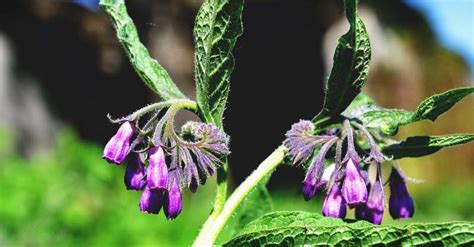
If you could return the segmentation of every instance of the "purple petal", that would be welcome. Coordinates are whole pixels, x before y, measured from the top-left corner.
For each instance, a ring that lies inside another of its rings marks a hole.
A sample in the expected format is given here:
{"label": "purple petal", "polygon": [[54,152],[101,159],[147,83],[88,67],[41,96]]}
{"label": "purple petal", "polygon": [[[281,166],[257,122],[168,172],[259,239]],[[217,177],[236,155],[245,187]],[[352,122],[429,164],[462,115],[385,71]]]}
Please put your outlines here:
{"label": "purple petal", "polygon": [[168,220],[169,219],[175,219],[180,213],[182,209],[182,196],[177,179],[174,175],[173,177],[174,177],[171,181],[168,189],[166,193],[165,192],[164,212]]}
{"label": "purple petal", "polygon": [[106,145],[104,149],[103,155],[102,157],[110,163],[121,164],[125,159],[130,149],[130,140],[133,135],[135,127],[133,123],[129,122],[124,122],[120,127],[116,134],[112,137]]}
{"label": "purple petal", "polygon": [[168,183],[168,169],[165,160],[165,156],[162,147],[154,147],[149,150],[149,165],[147,171],[147,181],[148,187],[152,190],[166,190]]}
{"label": "purple petal", "polygon": [[150,190],[147,186],[141,195],[139,206],[141,212],[152,214],[158,214],[162,206],[163,202],[163,192],[159,191]]}
{"label": "purple petal", "polygon": [[391,192],[389,200],[389,211],[393,219],[411,218],[414,214],[414,209],[415,211],[413,200],[408,191],[404,179],[400,175],[396,169],[392,169],[391,175],[389,180],[390,188]]}
{"label": "purple petal", "polygon": [[140,155],[136,155],[136,163],[132,162],[128,162],[125,173],[124,180],[127,190],[134,190],[136,191],[143,190],[146,185],[146,171],[144,165],[139,156]]}
{"label": "purple petal", "polygon": [[327,195],[323,204],[322,213],[323,215],[327,217],[340,218],[344,218],[346,215],[346,204],[338,184],[334,183],[331,189],[329,194]]}
{"label": "purple petal", "polygon": [[365,203],[367,199],[367,191],[366,184],[363,178],[360,173],[359,163],[354,160],[351,157],[346,163],[345,177],[343,182],[342,191],[343,196],[347,203],[351,208],[359,204]]}

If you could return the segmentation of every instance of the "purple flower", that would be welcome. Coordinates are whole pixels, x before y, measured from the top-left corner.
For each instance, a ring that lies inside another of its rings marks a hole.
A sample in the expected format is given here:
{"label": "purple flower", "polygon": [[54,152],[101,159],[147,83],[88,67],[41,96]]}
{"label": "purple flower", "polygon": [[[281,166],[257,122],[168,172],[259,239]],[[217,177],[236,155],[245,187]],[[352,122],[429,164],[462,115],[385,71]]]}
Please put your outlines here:
{"label": "purple flower", "polygon": [[384,209],[384,193],[382,184],[378,176],[375,182],[371,187],[369,196],[366,204],[361,204],[357,206],[355,212],[356,218],[368,221],[378,225],[382,222],[383,215]]}
{"label": "purple flower", "polygon": [[159,191],[150,190],[147,186],[144,190],[140,199],[139,206],[141,212],[152,214],[158,214],[162,206],[163,202],[163,192]]}
{"label": "purple flower", "polygon": [[146,171],[143,163],[139,155],[136,155],[136,163],[132,162],[128,162],[125,173],[124,180],[127,190],[134,190],[136,191],[143,190],[146,185]]}
{"label": "purple flower", "polygon": [[326,197],[323,206],[322,210],[322,214],[327,217],[340,218],[344,218],[346,215],[346,204],[338,184],[334,183],[331,189],[329,194]]}
{"label": "purple flower", "polygon": [[149,150],[149,165],[147,169],[147,183],[148,187],[152,190],[166,190],[168,183],[168,169],[165,161],[165,157],[162,147],[154,147]]}
{"label": "purple flower", "polygon": [[363,178],[360,173],[359,163],[353,159],[349,158],[345,165],[345,176],[342,187],[342,193],[346,202],[351,208],[359,204],[365,203],[367,199],[367,191],[366,184]]}
{"label": "purple flower", "polygon": [[303,191],[303,195],[306,201],[310,200],[315,194],[317,190],[322,184],[321,179],[324,173],[324,161],[326,154],[329,150],[332,145],[338,140],[335,136],[333,139],[331,139],[324,144],[319,151],[319,152],[312,160],[304,181]]}
{"label": "purple flower", "polygon": [[409,218],[413,217],[414,213],[414,204],[412,198],[408,192],[405,181],[396,169],[392,169],[392,171],[389,179],[389,183],[391,192],[389,200],[389,212],[393,219]]}
{"label": "purple flower", "polygon": [[321,184],[318,182],[316,182],[316,173],[314,169],[310,169],[312,170],[308,171],[307,175],[303,183],[303,195],[305,200],[308,201],[314,196],[317,190],[320,186]]}
{"label": "purple flower", "polygon": [[133,123],[129,122],[124,122],[120,127],[116,134],[111,138],[104,148],[104,152],[102,157],[110,163],[120,164],[124,161],[129,151],[130,147],[130,140],[134,132],[135,127]]}
{"label": "purple flower", "polygon": [[301,120],[297,123],[293,124],[290,130],[286,133],[286,137],[287,137],[283,143],[286,148],[287,146],[289,155],[293,160],[293,164],[297,164],[302,163],[309,159],[313,153],[316,146],[334,137],[335,136],[319,135],[321,136],[313,135],[315,126],[311,121],[305,120]]}
{"label": "purple flower", "polygon": [[169,219],[173,219],[177,217],[180,213],[182,209],[182,196],[178,181],[176,174],[173,174],[171,177],[168,189],[165,193],[164,212],[168,220]]}

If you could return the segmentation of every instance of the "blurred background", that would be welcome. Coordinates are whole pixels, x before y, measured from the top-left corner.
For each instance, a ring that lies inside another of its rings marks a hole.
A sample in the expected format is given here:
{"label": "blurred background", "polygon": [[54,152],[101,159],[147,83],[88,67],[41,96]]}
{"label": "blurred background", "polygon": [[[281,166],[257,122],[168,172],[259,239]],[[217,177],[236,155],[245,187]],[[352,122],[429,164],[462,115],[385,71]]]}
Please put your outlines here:
{"label": "blurred background", "polygon": [[[117,127],[107,122],[106,113],[118,118],[158,99],[145,87],[128,63],[107,17],[98,7],[96,0],[18,0],[3,2],[0,11],[0,246],[177,246],[189,244],[210,211],[214,190],[211,181],[196,194],[185,193],[183,213],[173,222],[167,221],[163,215],[143,215],[138,209],[139,193],[127,192],[123,184],[123,167],[110,166],[100,158],[103,146],[114,133]],[[246,0],[243,16],[244,34],[237,43],[235,53],[236,64],[225,121],[225,129],[231,136],[231,180],[233,185],[239,184],[283,139],[285,131],[298,119],[310,119],[320,110],[323,100],[323,86],[332,64],[332,58],[337,38],[348,30],[341,1],[319,0]],[[373,55],[368,85],[364,90],[382,106],[414,110],[420,101],[433,94],[455,87],[474,85],[474,2],[469,0],[385,0],[361,0],[360,11],[370,35]],[[402,159],[401,165],[409,176],[425,180],[423,184],[408,184],[416,205],[416,214],[412,220],[396,222],[386,215],[383,224],[405,224],[409,222],[436,222],[458,220],[474,220],[474,144],[467,144],[418,159]],[[169,72],[177,84],[189,97],[194,98],[193,60],[194,53],[192,31],[195,14],[202,1],[198,0],[127,0],[128,9],[136,24],[141,38],[152,54]],[[300,192],[303,171],[281,166],[271,180],[269,186],[276,210],[300,210],[320,212],[322,196],[305,203]],[[401,128],[397,140],[412,135],[432,135],[474,131],[474,97],[468,97],[434,123],[423,122]],[[181,114],[181,123],[194,116]]]}

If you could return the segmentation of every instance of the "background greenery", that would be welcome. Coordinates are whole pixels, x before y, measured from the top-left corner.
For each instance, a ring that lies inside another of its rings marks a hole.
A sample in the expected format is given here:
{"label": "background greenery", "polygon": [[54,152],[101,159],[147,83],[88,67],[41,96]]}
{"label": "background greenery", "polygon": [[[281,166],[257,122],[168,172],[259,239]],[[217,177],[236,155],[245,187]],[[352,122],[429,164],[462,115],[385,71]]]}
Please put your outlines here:
{"label": "background greenery", "polygon": [[[143,215],[138,209],[139,193],[126,191],[123,182],[124,167],[111,165],[100,159],[102,147],[93,143],[82,141],[70,129],[64,129],[57,134],[54,152],[39,153],[26,160],[15,154],[12,144],[13,136],[6,130],[0,131],[0,246],[167,246],[179,246],[192,243],[193,238],[209,212],[212,203],[213,181],[209,182],[193,195],[187,191],[184,200],[183,213],[174,221],[167,221],[162,213],[158,215]],[[383,224],[395,224],[402,225],[411,222],[437,222],[457,220],[474,220],[474,197],[473,184],[454,184],[447,183],[433,184],[429,183],[416,185],[410,184],[416,206],[415,218],[405,221],[394,221],[385,216]],[[287,185],[287,190],[271,191],[275,210],[301,210],[311,212],[320,212],[322,199],[320,195],[308,203],[303,200],[297,184]]]}

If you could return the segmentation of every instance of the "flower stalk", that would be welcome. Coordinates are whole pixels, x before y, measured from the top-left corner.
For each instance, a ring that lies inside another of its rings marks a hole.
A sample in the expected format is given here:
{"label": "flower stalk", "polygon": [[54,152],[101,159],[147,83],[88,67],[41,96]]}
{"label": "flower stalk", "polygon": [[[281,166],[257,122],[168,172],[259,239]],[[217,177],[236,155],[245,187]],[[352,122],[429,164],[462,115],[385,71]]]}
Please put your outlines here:
{"label": "flower stalk", "polygon": [[194,242],[193,246],[212,246],[216,240],[226,223],[228,221],[239,205],[251,191],[256,186],[282,162],[285,156],[286,148],[283,146],[279,146],[272,154],[268,156],[246,180],[240,184],[238,188],[234,191],[224,205],[220,214],[210,223],[206,222],[205,226],[201,230]]}

